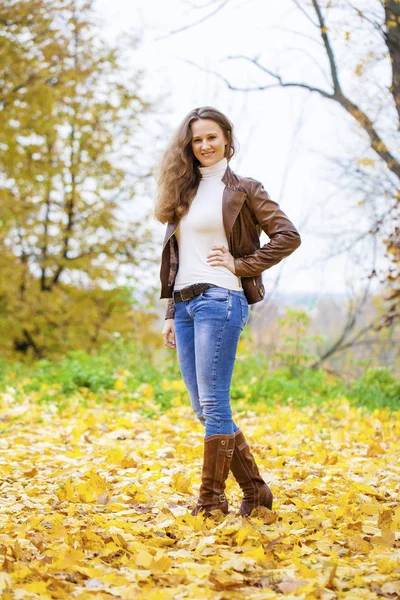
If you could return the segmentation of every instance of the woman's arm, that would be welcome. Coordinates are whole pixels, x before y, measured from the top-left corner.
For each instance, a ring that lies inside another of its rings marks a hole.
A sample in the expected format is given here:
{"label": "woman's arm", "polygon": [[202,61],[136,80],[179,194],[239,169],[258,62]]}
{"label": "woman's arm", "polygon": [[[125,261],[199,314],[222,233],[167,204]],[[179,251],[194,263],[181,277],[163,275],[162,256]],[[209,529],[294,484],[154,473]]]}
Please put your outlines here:
{"label": "woman's arm", "polygon": [[251,208],[260,226],[270,239],[264,246],[251,254],[244,257],[234,259],[235,269],[236,275],[243,277],[257,276],[267,269],[277,264],[284,258],[288,256],[296,249],[300,246],[301,242],[300,234],[284,212],[280,208],[278,203],[272,200],[260,182],[252,180],[251,190],[248,194]]}

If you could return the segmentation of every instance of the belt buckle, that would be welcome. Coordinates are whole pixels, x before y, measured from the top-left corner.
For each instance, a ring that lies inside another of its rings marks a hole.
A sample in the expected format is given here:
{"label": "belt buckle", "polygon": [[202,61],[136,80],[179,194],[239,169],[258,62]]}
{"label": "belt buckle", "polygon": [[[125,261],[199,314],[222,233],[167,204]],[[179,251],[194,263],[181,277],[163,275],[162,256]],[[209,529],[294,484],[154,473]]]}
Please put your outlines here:
{"label": "belt buckle", "polygon": [[[181,298],[183,301],[186,301],[192,298],[194,296],[191,294],[192,290],[190,285],[188,288],[182,288],[184,289],[180,290]],[[188,294],[190,295],[186,295],[186,293]]]}

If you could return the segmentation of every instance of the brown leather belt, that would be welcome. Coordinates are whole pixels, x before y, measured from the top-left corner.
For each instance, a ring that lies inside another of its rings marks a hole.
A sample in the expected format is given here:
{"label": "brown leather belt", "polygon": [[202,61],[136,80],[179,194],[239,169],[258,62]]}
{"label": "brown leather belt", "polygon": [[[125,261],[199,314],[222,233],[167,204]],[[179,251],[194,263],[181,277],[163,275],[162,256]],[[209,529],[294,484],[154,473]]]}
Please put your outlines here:
{"label": "brown leather belt", "polygon": [[173,299],[175,303],[182,301],[186,301],[200,294],[211,287],[219,287],[215,284],[203,283],[197,283],[186,287],[178,291],[174,291]]}

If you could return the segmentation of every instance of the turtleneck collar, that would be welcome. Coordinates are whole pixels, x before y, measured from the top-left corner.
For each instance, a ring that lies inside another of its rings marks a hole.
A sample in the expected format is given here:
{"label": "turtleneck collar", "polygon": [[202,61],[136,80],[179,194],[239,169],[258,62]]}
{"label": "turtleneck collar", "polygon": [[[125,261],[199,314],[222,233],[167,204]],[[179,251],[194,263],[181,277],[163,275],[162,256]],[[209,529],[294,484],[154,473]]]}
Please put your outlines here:
{"label": "turtleneck collar", "polygon": [[210,166],[202,167],[199,166],[199,169],[202,179],[211,178],[217,178],[221,179],[226,170],[228,163],[227,159],[225,156],[223,159],[216,163]]}

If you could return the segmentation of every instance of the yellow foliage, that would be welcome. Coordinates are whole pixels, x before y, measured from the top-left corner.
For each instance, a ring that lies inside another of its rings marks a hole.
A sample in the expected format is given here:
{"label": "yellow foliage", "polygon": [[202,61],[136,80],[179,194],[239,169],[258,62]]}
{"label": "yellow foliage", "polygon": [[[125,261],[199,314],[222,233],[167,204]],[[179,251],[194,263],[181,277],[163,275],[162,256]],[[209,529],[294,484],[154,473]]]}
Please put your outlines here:
{"label": "yellow foliage", "polygon": [[178,380],[172,380],[174,381],[166,380],[162,380],[160,384],[161,388],[165,390],[172,390],[180,392],[186,392],[186,387],[182,379]]}
{"label": "yellow foliage", "polygon": [[136,391],[136,393],[140,396],[144,397],[145,399],[149,399],[153,398],[154,391],[154,387],[150,384],[144,383],[140,385],[139,385]]}
{"label": "yellow foliage", "polygon": [[[130,408],[88,400],[86,407],[74,401],[62,412],[55,412],[50,404],[38,403],[35,396],[22,397],[9,391],[0,395],[0,401],[9,419],[2,436],[2,458],[9,468],[3,473],[1,538],[3,569],[0,579],[1,596],[12,599],[10,590],[17,590],[18,597],[52,598],[56,577],[58,597],[105,597],[149,599],[183,597],[196,599],[224,594],[228,597],[272,598],[284,594],[308,600],[363,597],[398,594],[395,573],[399,563],[400,508],[396,505],[400,440],[399,414],[391,416],[383,409],[367,415],[342,398],[317,407],[274,406],[233,415],[245,433],[264,479],[268,482],[274,494],[273,511],[259,506],[248,519],[237,514],[243,494],[230,473],[226,490],[231,513],[214,519],[191,515],[200,482],[203,430],[194,420],[189,405],[170,408],[160,419],[145,418]],[[140,394],[153,395],[152,386],[143,386]]]}
{"label": "yellow foliage", "polygon": [[368,158],[362,158],[357,161],[360,166],[374,166],[376,162],[374,159]]}
{"label": "yellow foliage", "polygon": [[193,493],[191,485],[190,477],[180,472],[173,474],[171,485],[173,490],[178,492],[185,493]]}
{"label": "yellow foliage", "polygon": [[357,76],[361,76],[363,73],[363,65],[359,63],[359,64],[356,65],[355,69],[355,73]]}
{"label": "yellow foliage", "polygon": [[[152,349],[162,343],[148,327],[156,315],[149,310],[135,309],[131,285],[120,285],[121,274],[131,277],[139,259],[138,250],[151,245],[152,235],[119,215],[121,188],[134,209],[137,182],[123,162],[116,159],[122,152],[131,166],[137,162],[134,140],[140,119],[150,108],[150,103],[142,101],[140,77],[137,69],[126,79],[123,52],[103,42],[98,44],[100,32],[91,3],[85,2],[77,11],[74,3],[57,0],[25,0],[21,2],[1,2],[1,97],[0,168],[3,184],[0,188],[0,293],[3,317],[0,321],[0,350],[2,356],[27,360],[34,358],[58,358],[71,349],[90,350],[115,338],[135,339]],[[152,261],[140,256],[141,267]],[[113,99],[103,91],[113,88]]]}
{"label": "yellow foliage", "polygon": [[125,388],[123,387],[125,386],[124,382],[121,378],[117,378],[114,384],[114,389],[118,391],[120,391]]}

